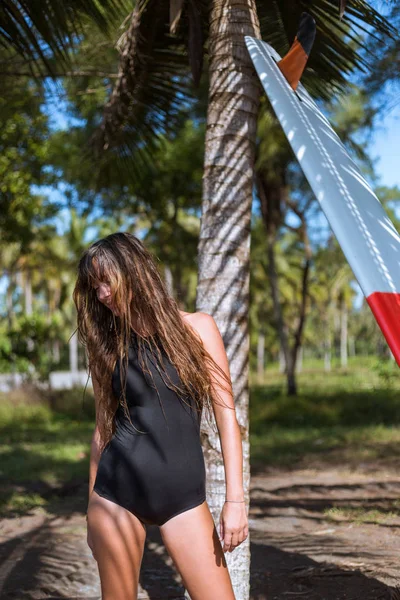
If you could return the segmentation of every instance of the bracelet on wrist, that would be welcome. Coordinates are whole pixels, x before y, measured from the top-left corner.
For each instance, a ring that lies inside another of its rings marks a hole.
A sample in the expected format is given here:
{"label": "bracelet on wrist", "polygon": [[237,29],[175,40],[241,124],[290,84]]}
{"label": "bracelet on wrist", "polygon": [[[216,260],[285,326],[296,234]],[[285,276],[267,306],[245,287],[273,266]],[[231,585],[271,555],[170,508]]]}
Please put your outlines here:
{"label": "bracelet on wrist", "polygon": [[229,502],[240,503],[245,502],[245,500],[241,501],[235,501],[229,500],[225,500],[225,502]]}

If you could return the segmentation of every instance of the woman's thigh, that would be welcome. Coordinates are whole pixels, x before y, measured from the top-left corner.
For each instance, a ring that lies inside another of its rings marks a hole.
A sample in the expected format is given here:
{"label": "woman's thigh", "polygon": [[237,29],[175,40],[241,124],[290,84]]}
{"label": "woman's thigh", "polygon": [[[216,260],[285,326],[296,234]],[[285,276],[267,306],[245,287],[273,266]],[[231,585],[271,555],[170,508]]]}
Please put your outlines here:
{"label": "woman's thigh", "polygon": [[146,536],[146,529],[142,522],[129,511],[117,504],[100,496],[94,490],[90,497],[88,508],[88,528],[94,555],[97,561],[101,584],[102,600],[136,600],[138,592],[139,577]]}
{"label": "woman's thigh", "polygon": [[184,512],[172,518],[159,528],[164,543],[182,578],[184,584],[192,600],[235,600],[233,589],[224,554],[212,516],[206,501],[199,506]]}

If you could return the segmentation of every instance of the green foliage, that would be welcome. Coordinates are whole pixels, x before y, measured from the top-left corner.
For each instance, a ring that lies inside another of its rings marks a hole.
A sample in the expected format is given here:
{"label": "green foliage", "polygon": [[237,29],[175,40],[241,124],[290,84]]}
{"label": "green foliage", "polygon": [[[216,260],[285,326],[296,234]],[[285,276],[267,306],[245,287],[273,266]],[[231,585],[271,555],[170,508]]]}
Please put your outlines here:
{"label": "green foliage", "polygon": [[[12,293],[12,310],[3,302],[3,319],[0,337],[0,371],[9,372],[13,369],[44,380],[53,368],[68,368],[68,340],[75,327],[75,314],[71,299],[77,260],[89,241],[122,228],[137,232],[161,262],[161,269],[172,275],[174,292],[186,310],[195,310],[197,271],[197,244],[200,221],[208,77],[206,69],[195,102],[187,102],[184,93],[190,87],[188,61],[181,43],[186,37],[184,16],[177,37],[166,36],[176,63],[169,63],[170,52],[161,55],[167,69],[161,76],[157,66],[165,36],[157,40],[151,77],[154,85],[145,92],[146,105],[140,115],[150,114],[150,120],[140,119],[146,130],[141,150],[151,156],[151,169],[137,150],[123,157],[123,170],[117,168],[120,159],[118,147],[94,165],[89,151],[93,135],[100,123],[118,72],[119,54],[114,42],[121,33],[118,19],[107,19],[107,5],[98,8],[108,26],[106,34],[89,14],[79,13],[80,34],[68,48],[71,72],[50,89],[55,104],[66,103],[67,126],[64,130],[52,131],[43,81],[17,75],[28,65],[18,66],[13,51],[2,50],[0,58],[5,74],[0,97],[0,223],[2,266]],[[314,257],[310,273],[307,323],[304,335],[307,350],[316,357],[322,355],[327,328],[332,328],[333,355],[338,344],[339,301],[344,295],[349,308],[353,299],[352,276],[337,244],[325,236],[320,245],[315,232]],[[326,92],[331,88],[326,83],[332,75],[335,86],[359,59],[354,53],[362,39],[352,40],[355,15],[367,17],[360,23],[387,33],[387,25],[365,2],[350,6],[342,24],[337,18],[337,7],[325,3],[309,6],[317,20],[319,38],[304,80],[309,87],[314,83]],[[295,205],[301,207],[310,200],[310,192],[297,170],[287,141],[263,97],[258,129],[257,169],[271,186],[281,187]],[[265,333],[267,362],[277,358],[279,348],[270,295],[263,223],[254,218],[252,234],[251,296],[251,365],[255,367],[258,332]],[[275,248],[283,315],[290,335],[295,329],[298,321],[304,248],[297,226],[293,226],[294,213],[285,206]],[[340,135],[367,169],[372,168],[365,152],[365,141],[375,113],[365,94],[354,89],[328,108]],[[285,4],[258,2],[264,38],[283,52],[293,38],[304,2],[298,2],[289,9]],[[349,332],[355,340],[356,352],[384,355],[385,349],[382,335],[366,305],[350,313]],[[64,235],[56,235],[52,217],[59,214],[60,206],[37,193],[37,186],[48,183],[55,189],[60,182],[66,187],[65,199],[71,210],[64,213],[71,222]],[[22,317],[25,305],[23,284],[16,284],[17,275],[32,274],[34,316]],[[399,190],[383,188],[377,191],[392,219]],[[165,131],[157,119],[175,100],[174,119],[164,121]],[[307,217],[311,229],[320,218],[315,206]],[[60,362],[53,358],[52,342],[61,341]],[[132,161],[142,175],[132,186]],[[182,80],[165,78],[176,69],[185,74]],[[347,51],[341,57],[332,49],[337,46]],[[60,31],[66,26],[59,9]],[[125,133],[132,140],[135,132],[128,128]],[[168,6],[156,7],[166,16]],[[59,70],[62,64],[53,60],[52,65]],[[121,6],[126,15],[132,7]],[[154,15],[145,16],[149,26]],[[329,70],[323,71],[326,61],[330,62]],[[145,72],[143,86],[149,82]],[[41,33],[36,25],[33,33]]]}
{"label": "green foliage", "polygon": [[69,417],[78,420],[86,420],[93,421],[95,418],[95,405],[93,393],[91,388],[83,388],[78,385],[70,389],[60,390],[50,390],[46,392],[45,397],[51,408],[55,413]]}
{"label": "green foliage", "polygon": [[[88,415],[81,411],[83,388],[68,391],[47,393],[30,386],[23,389],[0,395],[0,489],[0,514],[8,516],[22,514],[37,506],[47,507],[49,494],[70,481],[85,483],[88,477],[90,442],[94,427],[94,414]],[[94,405],[93,396],[88,392],[87,404]]]}
{"label": "green foliage", "polygon": [[[374,97],[374,101],[378,101],[380,110],[384,113],[398,107],[399,103],[400,65],[400,42],[398,34],[391,39],[378,39],[371,34],[368,39],[368,47],[367,54],[374,57],[374,68],[369,71],[365,76],[364,83],[367,93]],[[398,31],[400,26],[400,6],[398,2],[390,2],[388,5],[389,10],[387,18],[395,29]]]}
{"label": "green foliage", "polygon": [[130,10],[130,4],[124,0],[103,0],[99,2],[95,0],[71,0],[66,4],[57,0],[49,0],[45,3],[27,3],[22,5],[14,0],[3,0],[0,15],[0,31],[1,45],[13,50],[20,54],[28,63],[32,62],[40,70],[44,67],[47,72],[54,73],[53,57],[64,67],[68,62],[68,50],[76,43],[76,36],[82,35],[82,23],[85,17],[90,17],[102,31],[109,31],[109,24],[119,19]]}
{"label": "green foliage", "polygon": [[56,365],[49,350],[49,343],[53,340],[61,339],[62,331],[57,316],[49,318],[41,313],[34,313],[30,315],[21,315],[14,319],[12,326],[8,328],[6,337],[1,338],[0,370],[10,373],[12,368],[17,369],[32,378],[37,378],[42,381],[47,380],[50,372],[54,369]]}
{"label": "green foliage", "polygon": [[372,368],[377,374],[379,378],[380,385],[386,389],[391,391],[398,388],[399,382],[399,374],[398,367],[394,360],[389,362],[382,360],[378,360]]}
{"label": "green foliage", "polygon": [[41,111],[41,104],[44,100],[40,86],[32,84],[24,78],[14,78],[12,102],[7,95],[0,96],[0,230],[2,243],[18,242],[21,246],[22,251],[27,251],[30,243],[39,235],[45,232],[43,228],[39,234],[40,226],[58,212],[58,207],[54,204],[50,204],[46,198],[33,192],[33,186],[45,182],[43,171],[47,156],[47,140],[48,134],[47,119]]}
{"label": "green foliage", "polygon": [[369,52],[366,41],[367,33],[384,43],[392,36],[395,40],[396,33],[390,22],[375,9],[373,3],[362,0],[348,3],[343,19],[339,19],[338,2],[316,1],[311,3],[306,0],[298,0],[290,3],[280,0],[271,3],[264,0],[258,0],[257,5],[260,21],[262,38],[272,45],[282,56],[288,51],[295,37],[302,12],[306,11],[314,17],[317,29],[315,41],[302,80],[313,96],[326,100],[346,90],[350,75],[360,69],[366,72],[375,68],[375,55]]}
{"label": "green foliage", "polygon": [[398,461],[400,457],[400,380],[391,381],[388,388],[382,381],[378,373],[369,367],[359,358],[357,367],[353,367],[349,372],[333,371],[329,373],[316,370],[299,374],[299,398],[285,396],[284,376],[271,371],[266,386],[252,386],[250,402],[250,424],[251,458],[253,466],[302,466],[309,467],[326,464],[356,466],[358,462],[384,460]]}
{"label": "green foliage", "polygon": [[[390,461],[395,467],[400,457],[400,419],[399,382],[393,391],[379,387],[379,375],[366,364],[348,373],[315,371],[300,375],[300,401],[286,397],[282,391],[284,386],[283,375],[270,372],[268,384],[264,386],[252,386],[250,402],[250,432],[252,469],[258,466],[291,467],[295,466],[313,467],[330,464],[357,468],[359,462]],[[27,390],[25,395],[16,391],[9,394],[0,394],[0,461],[1,465],[0,486],[0,509],[3,515],[22,514],[37,506],[47,507],[48,493],[71,481],[86,482],[88,474],[89,446],[94,426],[94,415],[85,417],[80,411],[83,389],[52,392],[50,396],[39,391]],[[93,397],[88,392],[88,401],[93,405]]]}

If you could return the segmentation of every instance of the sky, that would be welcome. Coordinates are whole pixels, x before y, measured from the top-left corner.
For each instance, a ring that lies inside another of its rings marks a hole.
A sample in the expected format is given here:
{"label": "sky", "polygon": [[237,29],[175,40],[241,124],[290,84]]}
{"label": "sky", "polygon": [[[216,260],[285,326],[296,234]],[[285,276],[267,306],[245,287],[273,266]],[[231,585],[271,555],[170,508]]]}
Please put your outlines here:
{"label": "sky", "polygon": [[[369,149],[371,158],[376,159],[375,169],[377,174],[380,178],[380,184],[388,187],[397,186],[400,188],[400,99],[398,105],[391,110],[391,111],[382,116],[376,126],[372,135]],[[66,129],[71,122],[66,113],[66,107],[56,108],[52,103],[49,107],[49,111],[54,128]],[[59,233],[63,232],[66,217],[68,213],[66,211],[61,216],[60,221],[58,225]],[[55,199],[60,200],[59,192],[47,190]]]}
{"label": "sky", "polygon": [[375,129],[373,136],[373,142],[370,147],[371,151],[371,157],[379,159],[376,165],[376,172],[381,178],[381,183],[389,187],[397,185],[400,189],[400,99],[398,105],[390,113],[386,115],[381,125]]}
{"label": "sky", "polygon": [[[397,106],[394,106],[390,112],[386,113],[380,124],[376,125],[371,148],[371,156],[379,159],[376,165],[376,173],[382,177],[381,184],[390,187],[396,185],[400,187],[400,146],[399,141],[400,137],[400,96],[391,95],[391,100],[397,100]],[[391,3],[386,0],[372,0],[371,3],[378,12],[387,17],[391,9]]]}
{"label": "sky", "polygon": [[[371,139],[369,151],[371,157],[376,159],[375,167],[375,171],[380,179],[380,185],[391,187],[397,185],[400,189],[400,98],[398,104],[389,112],[384,115],[376,125]],[[49,101],[47,104],[46,111],[49,115],[54,128],[68,129],[69,126],[76,124],[68,114],[66,103],[60,102],[60,96],[55,93],[52,102],[51,93],[48,97]],[[57,228],[60,234],[67,228],[68,211],[62,211],[62,213],[57,221]],[[59,191],[54,190],[41,190],[56,200],[61,200]],[[362,297],[361,289],[358,291],[356,304],[360,304]],[[376,6],[380,12],[385,12],[385,2],[379,6]],[[56,96],[57,101],[53,101]]]}
{"label": "sky", "polygon": [[[400,99],[398,105],[380,117],[373,131],[369,147],[370,158],[376,159],[375,166],[375,172],[380,179],[379,184],[387,187],[400,186]],[[67,111],[67,106],[59,102],[52,102],[50,96],[46,111],[49,115],[54,128],[67,129],[71,125],[75,124],[74,120],[69,117]],[[69,212],[64,210],[57,221],[57,228],[60,234],[68,227]],[[356,294],[354,301],[354,308],[358,308],[362,305],[363,294],[358,284],[354,281],[354,287]],[[59,192],[48,190],[49,195],[56,200],[61,200]],[[91,237],[96,232],[88,231],[88,236]],[[321,214],[321,222],[325,222],[325,217]],[[397,211],[400,217],[400,206]],[[253,203],[254,208],[257,203]]]}

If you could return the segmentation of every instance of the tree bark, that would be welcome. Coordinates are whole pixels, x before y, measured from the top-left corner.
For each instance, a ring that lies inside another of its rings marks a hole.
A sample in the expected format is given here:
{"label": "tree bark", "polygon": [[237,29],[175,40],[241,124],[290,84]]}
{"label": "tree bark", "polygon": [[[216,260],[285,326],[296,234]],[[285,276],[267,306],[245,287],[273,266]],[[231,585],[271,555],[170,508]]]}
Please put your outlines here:
{"label": "tree bark", "polygon": [[324,345],[324,369],[327,373],[331,371],[331,335],[329,323],[327,325],[326,331],[326,335]]}
{"label": "tree bark", "polygon": [[69,353],[70,371],[73,373],[77,373],[79,368],[78,363],[78,338],[76,333],[70,338],[69,343]]}
{"label": "tree bark", "polygon": [[298,358],[296,364],[296,371],[297,373],[301,373],[302,372],[303,364],[303,356],[304,352],[303,351],[303,347],[300,347],[298,354]]}
{"label": "tree bark", "polygon": [[[288,379],[288,387],[293,388],[293,381],[289,384],[289,375],[291,356],[287,330],[285,326],[279,295],[279,280],[276,267],[275,254],[275,247],[280,218],[281,188],[273,189],[268,189],[268,194],[261,177],[259,176],[257,182],[257,186],[260,199],[261,212],[266,230],[268,267],[268,277],[270,285],[272,299],[274,319],[277,330],[280,343],[280,350],[284,357],[285,369]],[[282,373],[282,361],[280,356],[280,368]]]}
{"label": "tree bark", "polygon": [[173,275],[171,269],[169,265],[165,265],[165,270],[164,275],[167,288],[170,295],[173,296],[174,294],[174,290]]}
{"label": "tree bark", "polygon": [[[211,4],[209,39],[209,70],[210,80],[204,165],[202,209],[199,243],[199,274],[195,309],[213,315],[220,330],[228,356],[237,416],[242,436],[244,489],[247,508],[249,504],[249,485],[250,481],[248,415],[249,336],[248,330],[251,216],[256,130],[260,91],[259,82],[244,41],[244,35],[260,38],[260,33],[255,1],[216,0]],[[213,433],[202,418],[202,439],[207,471],[207,501],[217,526],[225,497],[225,476],[219,436]],[[225,554],[236,598],[242,600],[249,599],[250,535],[233,553]]]}
{"label": "tree bark", "polygon": [[6,303],[7,317],[8,327],[11,328],[13,323],[14,317],[13,293],[15,289],[15,277],[13,273],[9,273],[7,289],[6,290]]}
{"label": "tree bark", "polygon": [[297,327],[294,336],[294,343],[289,357],[287,374],[288,382],[288,395],[297,395],[296,366],[299,351],[301,347],[303,334],[306,318],[306,314],[308,294],[310,269],[312,256],[312,251],[310,241],[308,235],[307,224],[305,214],[299,210],[291,203],[291,208],[301,220],[301,226],[299,231],[304,245],[304,251],[305,257],[302,272],[301,301]]}
{"label": "tree bark", "polygon": [[353,335],[349,337],[349,356],[353,357],[356,356],[355,339]]}
{"label": "tree bark", "polygon": [[24,275],[25,275],[24,280],[24,295],[25,311],[25,315],[32,315],[33,310],[32,303],[32,275],[30,269],[26,269]]}
{"label": "tree bark", "polygon": [[341,301],[341,331],[340,344],[341,366],[343,368],[347,368],[348,362],[348,354],[347,350],[348,346],[348,311],[344,295],[343,293]]}
{"label": "tree bark", "polygon": [[279,353],[279,372],[282,374],[286,372],[286,364],[285,355],[281,347],[280,346]]}
{"label": "tree bark", "polygon": [[[25,313],[26,316],[31,316],[33,312],[32,283],[32,273],[29,268],[24,270],[23,277],[24,305]],[[35,344],[32,338],[27,338],[27,348],[29,352],[33,352]]]}
{"label": "tree bark", "polygon": [[257,343],[257,378],[259,385],[264,383],[265,359],[265,336],[263,332],[259,331]]}
{"label": "tree bark", "polygon": [[55,363],[59,363],[60,361],[61,354],[60,351],[60,344],[59,340],[53,340],[52,345],[52,356]]}

